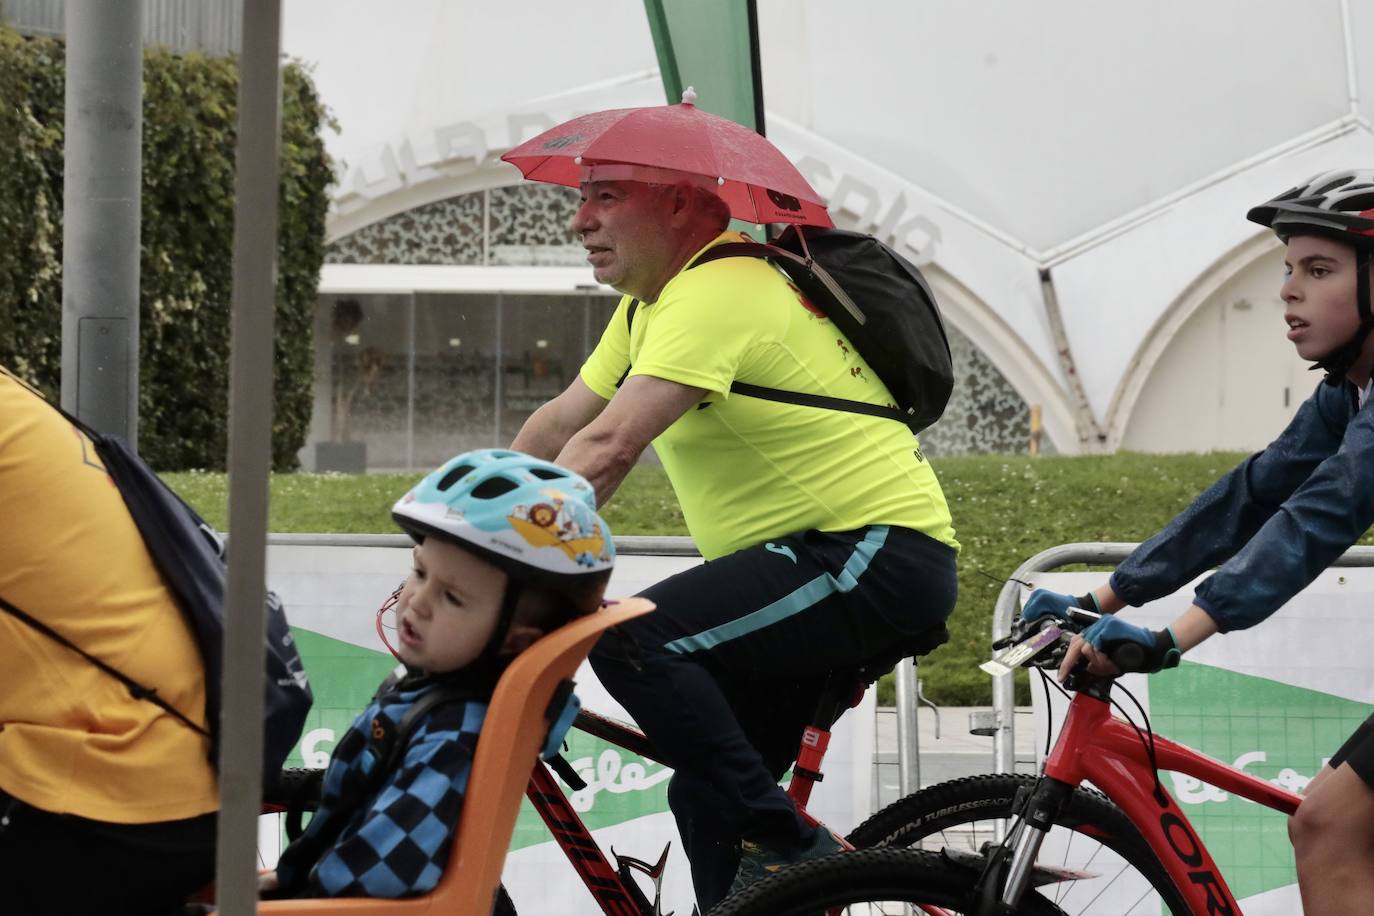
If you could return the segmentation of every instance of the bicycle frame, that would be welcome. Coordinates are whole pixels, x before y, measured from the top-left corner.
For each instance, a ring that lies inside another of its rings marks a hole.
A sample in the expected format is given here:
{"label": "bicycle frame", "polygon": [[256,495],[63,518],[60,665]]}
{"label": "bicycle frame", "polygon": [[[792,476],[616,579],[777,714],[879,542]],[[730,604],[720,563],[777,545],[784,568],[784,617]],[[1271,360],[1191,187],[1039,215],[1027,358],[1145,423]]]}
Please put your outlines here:
{"label": "bicycle frame", "polygon": [[[1057,742],[1044,767],[1044,775],[1072,786],[1089,780],[1123,810],[1152,848],[1192,912],[1209,916],[1238,916],[1242,912],[1217,866],[1188,819],[1156,775],[1139,735],[1131,726],[1111,716],[1108,702],[1081,692],[1073,697]],[[1155,754],[1158,769],[1184,773],[1231,793],[1291,816],[1297,809],[1301,797],[1161,736],[1154,736]]]}
{"label": "bicycle frame", "polygon": [[[625,878],[601,850],[546,765],[540,760],[534,768],[526,794],[566,857],[604,913],[614,916],[645,916],[655,913],[657,900],[652,905],[626,873]],[[805,809],[815,783],[821,779],[821,766],[830,736],[830,732],[810,724],[803,735],[800,753],[787,790],[803,819],[814,826],[824,826]],[[632,726],[586,711],[578,713],[574,726],[584,732],[658,763],[667,765],[644,734]],[[921,906],[921,910],[931,916],[948,916],[942,908]]]}

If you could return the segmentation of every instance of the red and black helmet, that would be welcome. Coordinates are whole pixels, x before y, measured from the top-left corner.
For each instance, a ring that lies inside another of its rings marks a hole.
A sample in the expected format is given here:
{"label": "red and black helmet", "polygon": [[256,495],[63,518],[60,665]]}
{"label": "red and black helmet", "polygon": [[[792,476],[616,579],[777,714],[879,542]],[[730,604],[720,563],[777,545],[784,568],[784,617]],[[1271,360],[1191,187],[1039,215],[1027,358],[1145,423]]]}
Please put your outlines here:
{"label": "red and black helmet", "polygon": [[1361,353],[1365,341],[1374,327],[1374,313],[1371,309],[1370,267],[1374,260],[1374,169],[1345,169],[1324,172],[1248,211],[1246,218],[1272,229],[1285,244],[1293,235],[1318,235],[1352,246],[1356,252],[1357,281],[1356,302],[1360,323],[1351,339],[1316,361],[1316,366],[1326,370],[1326,383],[1339,385]]}
{"label": "red and black helmet", "polygon": [[1262,204],[1249,210],[1247,219],[1273,229],[1284,242],[1290,235],[1308,232],[1330,236],[1357,247],[1374,247],[1374,169],[1348,169],[1324,172]]}

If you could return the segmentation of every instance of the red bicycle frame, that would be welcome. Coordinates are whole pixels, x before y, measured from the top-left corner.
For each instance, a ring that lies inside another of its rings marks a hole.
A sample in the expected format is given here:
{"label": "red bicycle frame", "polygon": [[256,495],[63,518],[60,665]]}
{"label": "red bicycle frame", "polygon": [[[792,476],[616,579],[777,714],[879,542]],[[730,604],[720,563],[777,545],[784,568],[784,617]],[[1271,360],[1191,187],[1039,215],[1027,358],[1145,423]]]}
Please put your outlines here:
{"label": "red bicycle frame", "polygon": [[[1193,912],[1210,916],[1238,916],[1242,912],[1213,859],[1181,809],[1156,776],[1141,737],[1131,726],[1111,716],[1108,703],[1080,692],[1074,696],[1056,744],[1043,769],[1046,776],[1074,786],[1087,779],[1124,811],[1160,860],[1178,890]],[[1297,809],[1301,797],[1158,735],[1154,739],[1155,761],[1159,769],[1184,773],[1226,791],[1291,816]]]}
{"label": "red bicycle frame", "polygon": [[[642,890],[627,885],[599,847],[544,763],[536,762],[526,794],[569,861],[603,911],[612,916],[642,916]],[[813,786],[821,777],[821,766],[830,736],[829,731],[810,724],[804,733],[800,752],[787,790],[802,818],[813,826],[824,826],[805,810]],[[642,732],[629,725],[584,711],[578,714],[575,728],[661,764],[665,763]],[[938,907],[917,905],[930,916],[948,916],[946,911]],[[854,848],[842,840],[846,848]]]}

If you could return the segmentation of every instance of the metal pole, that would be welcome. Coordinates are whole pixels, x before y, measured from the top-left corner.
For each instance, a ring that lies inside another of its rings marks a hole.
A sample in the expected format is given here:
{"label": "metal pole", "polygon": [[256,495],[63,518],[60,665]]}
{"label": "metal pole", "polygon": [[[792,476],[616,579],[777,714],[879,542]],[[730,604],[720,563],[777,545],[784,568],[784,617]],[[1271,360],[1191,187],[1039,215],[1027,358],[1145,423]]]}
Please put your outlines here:
{"label": "metal pole", "polygon": [[265,558],[271,433],[278,177],[280,0],[246,0],[243,11],[243,42],[240,71],[232,307],[229,454],[229,528],[234,535],[228,570],[220,763],[220,804],[217,858],[218,911],[225,916],[245,916],[256,911],[256,829],[262,794]]}
{"label": "metal pole", "polygon": [[907,658],[900,661],[895,668],[895,681],[899,778],[899,794],[904,797],[920,789],[918,713],[917,684],[914,659]]}
{"label": "metal pole", "polygon": [[63,289],[61,404],[101,432],[118,435],[137,447],[140,229],[141,214],[142,52],[143,0],[68,0],[65,16],[67,38],[64,130]]}
{"label": "metal pole", "polygon": [[[274,546],[315,547],[382,547],[411,548],[414,542],[407,534],[337,534],[303,533],[299,534],[269,534],[267,543]],[[618,536],[613,538],[617,555],[643,555],[689,557],[699,557],[700,553],[689,536]]]}

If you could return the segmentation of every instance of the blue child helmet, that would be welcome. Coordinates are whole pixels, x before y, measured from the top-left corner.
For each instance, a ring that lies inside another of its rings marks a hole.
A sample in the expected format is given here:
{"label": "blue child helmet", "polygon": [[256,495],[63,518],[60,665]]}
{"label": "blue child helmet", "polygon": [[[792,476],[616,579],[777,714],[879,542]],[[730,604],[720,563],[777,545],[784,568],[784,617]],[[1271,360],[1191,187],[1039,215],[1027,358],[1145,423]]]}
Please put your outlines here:
{"label": "blue child helmet", "polygon": [[458,544],[504,569],[511,580],[507,603],[514,603],[511,593],[526,585],[540,586],[568,597],[573,615],[596,611],[614,563],[614,546],[609,528],[596,512],[595,490],[583,477],[557,465],[520,452],[498,449],[482,449],[459,454],[425,477],[393,505],[392,518],[417,541],[433,535]]}

